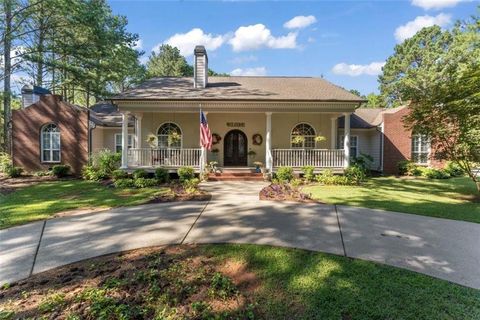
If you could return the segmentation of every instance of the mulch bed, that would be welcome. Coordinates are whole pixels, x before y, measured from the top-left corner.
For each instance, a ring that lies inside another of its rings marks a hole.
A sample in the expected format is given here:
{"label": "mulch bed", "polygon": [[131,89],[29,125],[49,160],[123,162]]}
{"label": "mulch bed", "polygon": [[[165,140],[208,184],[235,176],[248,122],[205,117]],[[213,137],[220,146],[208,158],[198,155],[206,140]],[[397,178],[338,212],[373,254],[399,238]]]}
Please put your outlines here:
{"label": "mulch bed", "polygon": [[217,260],[205,254],[201,247],[190,245],[145,248],[97,257],[50,270],[0,288],[0,319],[9,319],[39,318],[46,319],[95,319],[99,318],[112,319],[147,319],[168,317],[178,319],[244,319],[255,314],[253,296],[259,285],[259,280],[255,274],[247,270],[245,265],[235,261],[225,260]]}
{"label": "mulch bed", "polygon": [[280,201],[289,201],[313,203],[322,203],[311,198],[311,196],[302,192],[299,188],[295,188],[288,184],[270,184],[262,189],[259,193],[259,200]]}
{"label": "mulch bed", "polygon": [[211,194],[199,189],[195,193],[190,193],[186,192],[184,188],[178,184],[173,185],[165,185],[171,188],[170,192],[156,196],[147,203],[151,203],[171,202],[175,201],[209,201],[211,198]]}
{"label": "mulch bed", "polygon": [[8,194],[13,192],[17,189],[33,185],[44,182],[64,180],[70,180],[75,178],[58,178],[54,176],[39,176],[23,175],[19,177],[15,178],[11,178],[0,174],[0,194]]}

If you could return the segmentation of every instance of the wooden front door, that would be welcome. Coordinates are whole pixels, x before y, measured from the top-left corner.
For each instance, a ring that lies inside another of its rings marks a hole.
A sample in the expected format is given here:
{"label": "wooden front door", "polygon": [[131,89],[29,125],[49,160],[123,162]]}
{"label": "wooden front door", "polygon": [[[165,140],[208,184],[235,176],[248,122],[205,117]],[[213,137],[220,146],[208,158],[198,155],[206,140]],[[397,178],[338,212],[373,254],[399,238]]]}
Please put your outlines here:
{"label": "wooden front door", "polygon": [[242,131],[238,130],[230,130],[226,135],[224,141],[224,166],[247,166],[247,137]]}

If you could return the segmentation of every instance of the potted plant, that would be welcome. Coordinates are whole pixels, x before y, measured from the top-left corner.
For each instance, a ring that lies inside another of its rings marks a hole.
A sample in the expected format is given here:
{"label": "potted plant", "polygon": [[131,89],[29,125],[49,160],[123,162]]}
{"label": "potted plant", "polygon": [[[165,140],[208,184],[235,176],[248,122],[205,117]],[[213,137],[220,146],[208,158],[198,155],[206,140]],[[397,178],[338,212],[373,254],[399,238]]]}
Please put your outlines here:
{"label": "potted plant", "polygon": [[296,136],[295,135],[292,139],[292,144],[303,144],[304,140],[305,142],[305,137],[300,135]]}
{"label": "potted plant", "polygon": [[152,149],[153,148],[157,147],[157,137],[153,134],[149,134],[147,137],[146,141]]}
{"label": "potted plant", "polygon": [[325,136],[319,135],[318,134],[315,138],[315,142],[322,142],[327,140]]}
{"label": "potted plant", "polygon": [[176,132],[171,132],[168,136],[168,144],[169,146],[173,145],[181,140],[181,135]]}
{"label": "potted plant", "polygon": [[262,172],[262,169],[263,163],[258,161],[256,161],[252,163],[254,164],[256,173],[258,173]]}

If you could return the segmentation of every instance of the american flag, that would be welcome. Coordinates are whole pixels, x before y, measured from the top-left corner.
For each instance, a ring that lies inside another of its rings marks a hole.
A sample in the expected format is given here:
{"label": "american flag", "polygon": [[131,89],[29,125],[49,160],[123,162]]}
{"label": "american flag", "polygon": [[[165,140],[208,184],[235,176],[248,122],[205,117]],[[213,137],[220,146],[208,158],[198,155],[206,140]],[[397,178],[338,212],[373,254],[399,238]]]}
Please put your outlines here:
{"label": "american flag", "polygon": [[212,150],[212,137],[205,114],[201,110],[200,113],[200,145],[208,150]]}

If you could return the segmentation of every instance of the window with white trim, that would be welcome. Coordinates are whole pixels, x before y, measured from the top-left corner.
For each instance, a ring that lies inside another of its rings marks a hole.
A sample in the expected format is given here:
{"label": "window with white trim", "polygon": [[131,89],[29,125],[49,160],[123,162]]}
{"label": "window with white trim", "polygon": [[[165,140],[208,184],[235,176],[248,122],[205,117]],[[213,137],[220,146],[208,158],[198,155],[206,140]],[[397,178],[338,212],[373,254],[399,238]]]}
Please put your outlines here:
{"label": "window with white trim", "polygon": [[162,149],[172,148],[174,149],[178,149],[182,147],[182,132],[180,128],[177,124],[170,122],[166,122],[161,125],[158,130],[157,135],[158,143],[158,147]]}
{"label": "window with white trim", "polygon": [[[115,135],[115,152],[117,153],[121,153],[122,149],[122,134],[120,133],[116,134]],[[127,148],[129,149],[134,147],[134,135],[132,134],[128,134],[128,141]]]}
{"label": "window with white trim", "polygon": [[414,134],[412,137],[411,156],[411,160],[416,163],[419,164],[426,164],[428,163],[428,159],[430,146],[430,142],[427,136],[423,134]]}
{"label": "window with white trim", "polygon": [[292,130],[290,139],[291,143],[291,148],[311,149],[315,148],[315,141],[316,133],[313,127],[306,123],[298,123]]}
{"label": "window with white trim", "polygon": [[55,163],[59,163],[61,159],[61,151],[60,130],[56,124],[46,124],[41,130],[41,161],[44,162]]}
{"label": "window with white trim", "polygon": [[[358,157],[358,136],[352,135],[350,135],[350,156],[351,158],[355,158]],[[344,144],[344,140],[345,136],[340,136],[339,143],[338,149],[343,149]]]}

